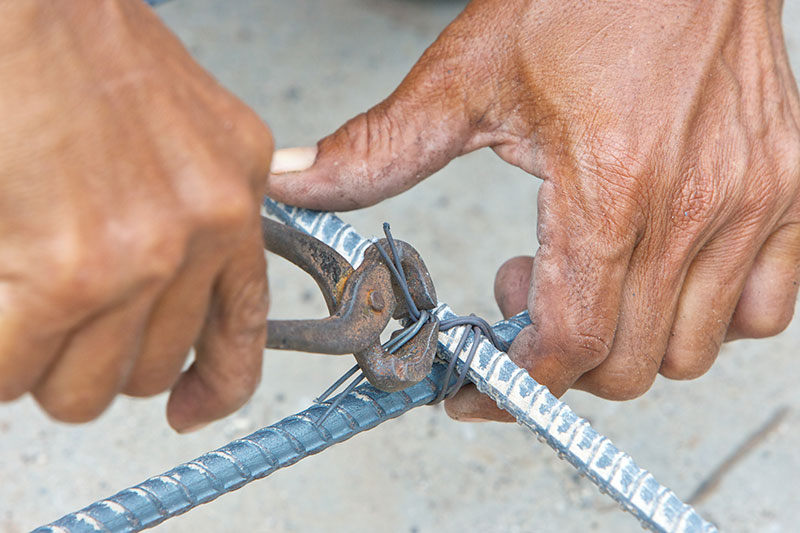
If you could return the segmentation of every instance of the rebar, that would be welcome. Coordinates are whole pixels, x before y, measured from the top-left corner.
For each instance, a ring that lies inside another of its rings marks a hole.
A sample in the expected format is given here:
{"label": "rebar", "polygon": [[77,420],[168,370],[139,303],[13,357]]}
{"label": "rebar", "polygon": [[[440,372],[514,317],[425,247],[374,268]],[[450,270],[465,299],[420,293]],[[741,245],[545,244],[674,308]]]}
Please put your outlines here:
{"label": "rebar", "polygon": [[[367,384],[331,401],[340,402],[327,419],[319,420],[330,404],[324,402],[155,477],[40,528],[39,532],[138,531],[155,525],[282,468],[412,409],[436,400],[445,384],[445,367],[437,363],[430,375],[421,382],[401,392],[384,393]],[[714,532],[715,526],[701,518],[692,507],[687,505],[592,427],[495,347],[506,349],[521,330],[531,322],[523,313],[491,327],[496,340],[494,344],[475,332],[471,346],[453,353],[471,323],[454,327],[439,336],[438,356],[447,363],[455,358],[456,365],[481,390],[537,435],[597,486],[640,520],[643,526],[657,532]],[[288,207],[266,199],[265,210],[285,223],[307,232],[333,247],[356,266],[370,242],[334,215]],[[440,305],[434,313],[441,322],[459,317],[445,305]]]}
{"label": "rebar", "polygon": [[429,403],[438,392],[443,372],[442,365],[437,365],[432,373],[421,382],[401,392],[387,393],[366,384],[341,397],[334,397],[331,401],[341,401],[326,420],[319,422],[331,402],[315,404],[305,410],[172,469],[63,517],[48,525],[37,528],[36,533],[134,532],[153,527],[172,517],[179,515],[281,469],[398,416],[413,408]]}
{"label": "rebar", "polygon": [[[716,532],[716,526],[702,519],[692,507],[683,503],[671,490],[657,482],[649,472],[637,466],[631,457],[614,446],[609,439],[596,432],[586,420],[576,415],[567,405],[551,394],[546,387],[538,383],[525,371],[512,362],[504,352],[519,332],[531,322],[526,312],[494,326],[487,336],[494,337],[490,343],[476,334],[472,338],[481,344],[474,359],[468,350],[462,349],[455,356],[461,373],[467,357],[467,376],[479,389],[494,399],[500,407],[513,414],[519,423],[529,428],[579,471],[641,521],[642,525],[654,531],[673,532]],[[288,225],[300,229],[325,242],[356,264],[370,241],[359,237],[356,231],[331,213],[324,213],[287,206],[265,198],[264,209]],[[438,356],[449,362],[467,326],[480,326],[480,320],[440,332]],[[445,304],[434,313],[441,323],[464,318],[452,312]]]}
{"label": "rebar", "polygon": [[[467,375],[480,391],[494,399],[499,407],[512,414],[520,424],[528,428],[557,452],[559,457],[566,460],[598,487],[601,492],[609,495],[624,509],[638,518],[643,527],[659,532],[715,532],[716,527],[702,518],[692,507],[684,503],[669,489],[661,484],[647,471],[639,467],[628,454],[616,448],[610,440],[593,429],[588,421],[578,416],[564,403],[550,393],[547,387],[536,382],[527,372],[516,365],[504,352],[500,352],[487,340],[476,335],[479,343],[477,355],[468,363],[466,349],[453,356],[452,351],[463,332],[461,327],[440,333],[439,342],[443,349],[438,352],[443,358],[458,357],[457,365],[467,366]],[[527,325],[525,319],[518,315],[508,327],[502,327],[507,334]],[[457,316],[446,306],[442,306],[434,313],[442,321]],[[508,337],[503,336],[503,342],[509,341]]]}

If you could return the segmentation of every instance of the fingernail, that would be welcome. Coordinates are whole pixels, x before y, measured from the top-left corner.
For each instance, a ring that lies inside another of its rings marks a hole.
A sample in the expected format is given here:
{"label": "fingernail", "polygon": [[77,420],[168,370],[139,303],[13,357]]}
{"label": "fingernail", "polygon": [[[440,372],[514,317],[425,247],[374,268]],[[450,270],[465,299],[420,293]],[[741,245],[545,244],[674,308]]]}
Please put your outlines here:
{"label": "fingernail", "polygon": [[301,171],[310,168],[313,164],[316,158],[317,152],[316,146],[296,147],[277,150],[273,153],[271,164],[271,172],[275,174],[281,173]]}
{"label": "fingernail", "polygon": [[475,423],[482,423],[489,422],[489,420],[487,419],[470,417],[466,417],[464,418],[460,418],[456,419],[460,422]]}

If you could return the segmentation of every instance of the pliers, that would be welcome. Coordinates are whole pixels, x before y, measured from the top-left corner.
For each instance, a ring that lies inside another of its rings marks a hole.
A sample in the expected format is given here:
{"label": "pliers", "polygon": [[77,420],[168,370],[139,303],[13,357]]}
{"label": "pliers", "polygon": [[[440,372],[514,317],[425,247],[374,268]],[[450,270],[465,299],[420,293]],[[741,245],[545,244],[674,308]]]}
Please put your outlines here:
{"label": "pliers", "polygon": [[[355,270],[346,259],[328,245],[300,231],[262,216],[262,232],[265,249],[275,253],[306,271],[315,281],[321,290],[330,314],[328,318],[304,320],[267,320],[267,348],[283,349],[328,354],[354,354],[358,364],[372,385],[387,392],[402,390],[420,381],[430,372],[437,348],[439,325],[435,319],[427,320],[415,335],[392,354],[381,343],[380,336],[392,318],[404,321],[408,325],[412,319],[402,289],[393,277],[389,266],[377,247],[387,248],[387,239],[376,240],[365,252],[362,264]],[[431,310],[438,304],[431,277],[421,258],[414,248],[402,241],[394,241],[398,259],[404,271],[411,299],[419,310]]]}

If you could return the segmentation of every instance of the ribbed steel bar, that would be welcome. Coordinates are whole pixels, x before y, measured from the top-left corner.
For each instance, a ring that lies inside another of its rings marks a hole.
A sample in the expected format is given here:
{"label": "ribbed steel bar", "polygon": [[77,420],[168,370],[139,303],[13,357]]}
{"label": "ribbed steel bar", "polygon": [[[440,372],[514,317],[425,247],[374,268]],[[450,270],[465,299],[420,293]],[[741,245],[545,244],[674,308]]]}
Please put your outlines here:
{"label": "ribbed steel bar", "polygon": [[[672,532],[717,531],[714,525],[706,521],[690,506],[683,503],[671,490],[657,482],[651,474],[638,466],[629,455],[615,447],[608,438],[601,435],[584,419],[578,416],[567,406],[490,343],[484,339],[468,370],[468,378],[497,402],[499,406],[514,415],[519,423],[529,428],[597,486],[640,520],[643,526],[655,531]],[[332,214],[290,207],[267,199],[264,205],[266,211],[287,224],[302,230],[327,243],[355,264],[371,241],[359,237],[355,230]],[[519,331],[530,323],[527,314],[523,313],[495,326],[505,350]],[[463,326],[439,333],[439,356],[449,362],[464,331]],[[435,312],[440,320],[457,317],[445,304]],[[462,367],[469,351],[466,347],[458,356]]]}
{"label": "ribbed steel bar", "polygon": [[[442,365],[435,365],[433,372],[422,382],[401,392],[387,394],[364,384],[344,398],[335,412],[319,425],[314,423],[326,408],[326,404],[318,405],[139,484],[36,530],[44,532],[135,531],[151,527],[253,481],[397,416],[412,408],[430,402],[443,384]],[[709,532],[717,530],[655,479],[575,413],[487,341],[480,340],[479,350],[468,370],[469,379],[529,428],[599,487],[637,517],[645,527],[658,532]],[[291,208],[266,200],[265,209],[273,216],[326,242],[356,265],[370,243],[334,215]],[[492,327],[502,344],[507,347],[519,331],[529,323],[526,315],[522,314]],[[439,336],[439,357],[448,361],[464,329],[453,328]],[[456,316],[445,304],[435,310],[440,320]],[[463,366],[467,349],[463,349],[458,364]]]}
{"label": "ribbed steel bar", "polygon": [[438,391],[444,374],[443,365],[435,365],[433,372],[421,382],[401,392],[387,393],[363,384],[344,398],[332,414],[321,424],[314,423],[325,413],[330,402],[320,403],[213,451],[63,517],[48,525],[37,528],[36,533],[134,532],[153,527],[172,517],[176,516],[283,468],[396,417],[415,407],[429,403]]}
{"label": "ribbed steel bar", "polygon": [[[639,467],[628,454],[618,449],[610,440],[593,429],[587,420],[578,416],[564,403],[550,393],[547,387],[536,382],[525,370],[520,368],[504,353],[499,351],[486,339],[481,336],[477,352],[468,369],[468,378],[481,391],[496,401],[498,406],[512,414],[518,422],[537,434],[540,440],[546,443],[597,486],[601,492],[606,493],[640,520],[643,527],[660,532],[716,532],[716,527],[702,518],[692,507],[682,502],[673,491],[662,485],[647,471]],[[439,356],[449,361],[465,328],[461,327],[439,333]],[[530,322],[526,315],[519,315],[493,328],[505,343]],[[457,317],[448,306],[442,306],[434,313],[441,320]],[[464,349],[458,356],[457,366],[462,369],[469,349]]]}
{"label": "ribbed steel bar", "polygon": [[361,236],[351,225],[344,222],[334,213],[309,210],[285,205],[266,198],[263,205],[264,212],[287,225],[302,231],[318,239],[334,249],[346,259],[356,268],[363,260],[364,252],[373,242]]}

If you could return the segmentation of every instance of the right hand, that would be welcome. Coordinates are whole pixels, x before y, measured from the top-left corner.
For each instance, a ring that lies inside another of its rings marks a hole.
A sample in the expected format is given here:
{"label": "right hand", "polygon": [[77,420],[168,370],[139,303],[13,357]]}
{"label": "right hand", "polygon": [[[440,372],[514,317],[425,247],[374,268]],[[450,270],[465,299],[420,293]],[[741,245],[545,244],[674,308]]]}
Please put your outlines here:
{"label": "right hand", "polygon": [[[538,194],[536,256],[511,260],[501,269],[495,288],[505,315],[528,309],[532,322],[509,347],[509,356],[557,396],[574,387],[611,400],[633,399],[647,391],[659,373],[671,379],[694,379],[709,370],[724,340],[772,336],[786,327],[793,315],[800,276],[800,100],[783,41],[780,1],[669,2],[566,2],[562,0],[473,0],[432,44],[391,96],[320,141],[310,170],[272,176],[269,195],[296,206],[337,210],[363,207],[405,191],[458,156],[488,146],[506,161],[544,180]],[[452,417],[511,420],[491,399],[468,386],[445,405]]]}
{"label": "right hand", "polygon": [[[30,391],[47,413],[62,421],[81,422],[96,418],[119,392],[145,397],[172,388],[167,415],[176,430],[187,430],[233,412],[249,398],[259,381],[268,301],[265,262],[258,215],[273,148],[270,132],[254,113],[211,78],[143,2],[107,0],[100,2],[13,2],[0,5],[0,232],[0,400],[10,401]],[[180,374],[191,346],[196,348],[195,364]]]}

